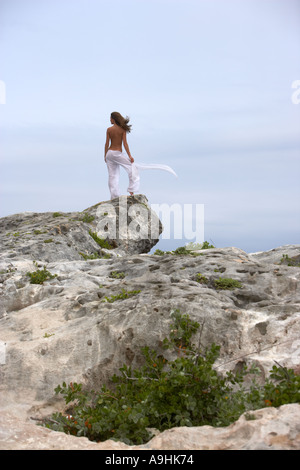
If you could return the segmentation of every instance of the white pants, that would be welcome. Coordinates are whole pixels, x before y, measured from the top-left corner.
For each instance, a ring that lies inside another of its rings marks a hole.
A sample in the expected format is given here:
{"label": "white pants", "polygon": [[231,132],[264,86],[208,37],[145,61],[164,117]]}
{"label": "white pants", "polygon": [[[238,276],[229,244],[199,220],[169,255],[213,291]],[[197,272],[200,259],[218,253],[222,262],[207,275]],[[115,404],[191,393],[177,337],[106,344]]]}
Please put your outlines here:
{"label": "white pants", "polygon": [[108,182],[109,188],[111,195],[111,199],[115,198],[120,196],[119,188],[119,184],[120,166],[124,168],[128,175],[129,179],[129,185],[127,191],[130,192],[135,193],[139,190],[140,178],[139,174],[139,170],[151,170],[155,169],[167,171],[177,177],[177,176],[173,169],[167,165],[157,164],[139,164],[131,163],[129,157],[123,152],[118,151],[114,150],[108,150],[106,154],[106,160],[108,171]]}
{"label": "white pants", "polygon": [[138,191],[139,187],[139,183],[140,179],[138,171],[134,163],[131,163],[129,157],[123,152],[118,151],[114,150],[109,150],[106,154],[106,160],[108,171],[108,182],[109,188],[111,195],[111,199],[115,198],[120,196],[119,188],[119,184],[120,166],[124,168],[128,175],[129,179],[129,183],[127,191],[134,193]]}

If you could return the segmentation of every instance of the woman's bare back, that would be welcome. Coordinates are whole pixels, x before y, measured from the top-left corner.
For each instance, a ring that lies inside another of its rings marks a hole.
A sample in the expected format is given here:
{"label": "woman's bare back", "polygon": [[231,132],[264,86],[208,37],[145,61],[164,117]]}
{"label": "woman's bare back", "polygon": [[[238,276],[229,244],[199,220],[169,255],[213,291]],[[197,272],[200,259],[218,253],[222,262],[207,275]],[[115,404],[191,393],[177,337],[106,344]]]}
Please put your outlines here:
{"label": "woman's bare back", "polygon": [[[132,162],[133,164],[134,160],[130,153],[129,147],[127,142],[126,131],[121,127],[116,124],[112,124],[114,125],[108,128],[107,128],[105,148],[104,155],[104,159],[106,162],[106,154],[108,150],[114,150],[122,152],[122,144],[123,144],[131,162]],[[113,122],[112,118],[110,122]]]}
{"label": "woman's bare back", "polygon": [[125,130],[123,130],[120,126],[114,125],[107,129],[108,135],[111,141],[109,149],[112,150],[117,150],[122,152],[122,144],[124,136]]}

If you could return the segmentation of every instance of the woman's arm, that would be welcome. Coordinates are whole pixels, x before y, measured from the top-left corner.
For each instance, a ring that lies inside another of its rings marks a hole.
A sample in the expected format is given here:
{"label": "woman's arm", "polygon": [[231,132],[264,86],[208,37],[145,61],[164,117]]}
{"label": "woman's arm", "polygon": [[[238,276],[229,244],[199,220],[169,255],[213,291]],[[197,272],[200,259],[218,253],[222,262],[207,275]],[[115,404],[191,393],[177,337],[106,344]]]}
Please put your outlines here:
{"label": "woman's arm", "polygon": [[129,147],[127,141],[126,132],[124,132],[123,135],[123,144],[126,151],[130,159],[131,163],[135,162],[134,161],[134,160],[130,153]]}
{"label": "woman's arm", "polygon": [[110,139],[109,134],[109,132],[107,128],[106,139],[105,146],[104,157],[105,163],[106,161],[106,154],[108,150],[109,146]]}

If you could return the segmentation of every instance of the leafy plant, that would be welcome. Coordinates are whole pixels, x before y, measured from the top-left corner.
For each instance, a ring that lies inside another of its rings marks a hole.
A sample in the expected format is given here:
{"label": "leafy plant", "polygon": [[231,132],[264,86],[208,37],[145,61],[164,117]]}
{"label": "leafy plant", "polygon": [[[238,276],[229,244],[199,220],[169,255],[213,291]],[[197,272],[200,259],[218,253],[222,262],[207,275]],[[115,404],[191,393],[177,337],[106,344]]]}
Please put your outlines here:
{"label": "leafy plant", "polygon": [[110,255],[106,253],[102,256],[98,253],[97,252],[90,254],[88,254],[81,252],[78,253],[86,260],[93,259],[110,259]]}
{"label": "leafy plant", "polygon": [[[287,264],[288,266],[299,267],[300,267],[299,259],[298,260],[291,258],[286,254],[281,258],[280,264]],[[297,257],[299,258],[299,256]]]}
{"label": "leafy plant", "polygon": [[33,284],[42,284],[47,280],[57,277],[57,275],[52,275],[46,268],[46,266],[42,269],[43,270],[39,269],[33,272],[27,272],[27,276],[31,277],[30,278],[30,283]]}
{"label": "leafy plant", "polygon": [[113,271],[111,272],[109,277],[112,278],[117,279],[121,279],[125,278],[125,274],[126,273],[117,271]]}
{"label": "leafy plant", "polygon": [[293,403],[300,403],[300,375],[296,376],[293,370],[285,368],[275,361],[278,366],[273,366],[270,372],[270,378],[274,380],[268,380],[264,388],[264,396],[263,398],[266,406],[271,406],[278,407],[284,404]]}
{"label": "leafy plant", "polygon": [[154,255],[164,256],[165,254],[178,255],[199,256],[203,254],[195,253],[194,253],[190,250],[185,247],[187,246],[182,246],[177,248],[173,251],[163,251],[159,249],[157,249],[154,253]]}
{"label": "leafy plant", "polygon": [[95,218],[95,217],[91,215],[86,213],[81,220],[83,222],[87,223],[91,223]]}
{"label": "leafy plant", "polygon": [[117,300],[123,300],[135,295],[136,295],[141,292],[138,290],[127,291],[124,289],[122,289],[122,292],[116,295],[112,295],[111,297],[103,297],[105,298],[101,301],[103,302],[107,302],[112,303]]}
{"label": "leafy plant", "polygon": [[200,249],[210,249],[215,248],[215,246],[211,244],[210,245],[208,241],[204,241],[202,245],[202,248]]}
{"label": "leafy plant", "polygon": [[189,255],[191,254],[188,249],[184,246],[180,247],[179,247],[174,250],[172,254],[177,255]]}
{"label": "leafy plant", "polygon": [[[67,405],[72,404],[71,416],[57,413],[43,423],[46,427],[78,436],[87,436],[90,440],[102,441],[108,439],[120,440],[128,444],[140,444],[148,441],[152,436],[150,428],[155,428],[161,431],[176,426],[198,426],[207,424],[214,426],[226,426],[235,421],[245,411],[248,418],[252,418],[250,411],[267,406],[279,406],[286,403],[300,403],[300,377],[280,365],[273,367],[270,377],[262,387],[254,383],[246,389],[242,386],[247,369],[235,374],[229,372],[224,375],[218,374],[214,364],[219,355],[220,348],[214,344],[209,348],[202,350],[191,341],[201,326],[187,315],[181,315],[177,309],[172,314],[172,321],[169,337],[164,340],[163,347],[170,350],[175,359],[168,359],[161,353],[147,347],[142,348],[144,364],[135,370],[130,366],[124,365],[119,369],[120,374],[112,376],[112,387],[103,386],[99,391],[84,391],[82,384],[72,383],[59,385],[54,392],[63,396]],[[200,346],[201,332],[198,342]]]}
{"label": "leafy plant", "polygon": [[198,283],[203,284],[207,284],[209,282],[208,278],[207,278],[203,275],[201,273],[197,273],[196,280]]}
{"label": "leafy plant", "polygon": [[154,253],[154,255],[164,256],[163,255],[167,253],[159,249],[156,249]]}
{"label": "leafy plant", "polygon": [[91,232],[93,231],[89,230],[89,234],[91,235],[94,240],[100,247],[108,249],[112,249],[113,248],[106,240],[99,238],[96,232]]}
{"label": "leafy plant", "polygon": [[200,325],[198,322],[192,321],[188,315],[182,315],[178,309],[173,310],[171,315],[173,319],[173,323],[171,324],[169,338],[164,338],[163,344],[165,349],[170,349],[173,345],[177,348],[185,348],[189,347],[189,352],[194,351],[194,347],[191,341],[192,337],[197,331]]}
{"label": "leafy plant", "polygon": [[206,249],[215,248],[213,245],[209,244],[210,243],[206,241],[202,243],[194,243],[192,242],[188,243],[184,246],[179,247],[172,251],[163,251],[159,249],[158,249],[153,253],[156,255],[161,255],[161,256],[165,254],[180,255],[199,256],[203,254],[201,253],[193,253],[193,251]]}
{"label": "leafy plant", "polygon": [[214,280],[214,285],[217,289],[228,290],[234,289],[237,288],[241,288],[243,287],[241,283],[238,281],[231,278],[221,278]]}
{"label": "leafy plant", "polygon": [[186,246],[187,250],[191,251],[195,250],[199,250],[215,248],[215,246],[210,244],[208,241],[204,241],[203,243],[198,243],[190,242],[186,244]]}
{"label": "leafy plant", "polygon": [[59,212],[54,212],[53,215],[54,218],[63,216],[63,214]]}

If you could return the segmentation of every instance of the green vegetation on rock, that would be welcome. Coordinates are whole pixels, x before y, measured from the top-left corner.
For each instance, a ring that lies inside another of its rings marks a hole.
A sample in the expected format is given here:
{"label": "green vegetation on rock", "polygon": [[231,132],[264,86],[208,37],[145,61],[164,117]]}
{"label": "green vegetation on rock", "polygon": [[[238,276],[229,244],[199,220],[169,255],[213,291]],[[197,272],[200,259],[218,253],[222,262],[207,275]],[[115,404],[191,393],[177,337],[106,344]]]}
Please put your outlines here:
{"label": "green vegetation on rock", "polygon": [[99,238],[96,232],[92,232],[90,229],[89,232],[90,235],[98,245],[102,248],[108,249],[112,249],[113,248],[106,240]]}
{"label": "green vegetation on rock", "polygon": [[47,280],[53,279],[54,278],[58,276],[56,275],[57,274],[53,275],[46,269],[46,266],[45,265],[43,269],[39,269],[33,272],[27,272],[27,276],[31,277],[30,278],[30,283],[33,284],[42,284]]}
{"label": "green vegetation on rock", "polygon": [[254,381],[250,385],[244,386],[246,375],[260,372],[255,368],[245,369],[237,373],[229,372],[225,374],[218,373],[214,363],[219,357],[220,348],[213,343],[210,348],[200,348],[201,340],[201,332],[196,344],[192,341],[201,326],[187,315],[183,315],[177,310],[172,312],[172,322],[169,335],[163,342],[163,348],[170,351],[166,357],[162,350],[156,351],[147,346],[141,349],[144,361],[143,365],[135,369],[128,365],[124,365],[119,370],[120,374],[111,377],[111,386],[102,386],[101,390],[93,391],[84,390],[83,385],[72,382],[68,385],[64,382],[55,389],[56,393],[62,395],[69,408],[69,415],[57,413],[43,423],[46,427],[77,436],[85,436],[94,441],[103,441],[108,439],[119,440],[129,445],[146,443],[152,436],[151,428],[161,431],[178,426],[227,426],[238,419],[242,413],[246,413],[247,419],[252,419],[251,411],[269,406],[278,407],[286,403],[300,403],[300,376],[295,375],[293,370],[285,368],[278,364],[270,372],[270,378],[266,379],[264,385],[259,385]]}

